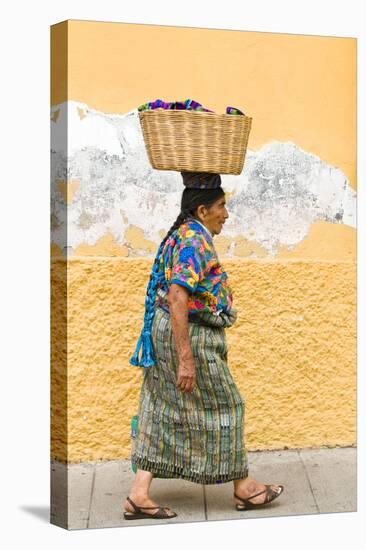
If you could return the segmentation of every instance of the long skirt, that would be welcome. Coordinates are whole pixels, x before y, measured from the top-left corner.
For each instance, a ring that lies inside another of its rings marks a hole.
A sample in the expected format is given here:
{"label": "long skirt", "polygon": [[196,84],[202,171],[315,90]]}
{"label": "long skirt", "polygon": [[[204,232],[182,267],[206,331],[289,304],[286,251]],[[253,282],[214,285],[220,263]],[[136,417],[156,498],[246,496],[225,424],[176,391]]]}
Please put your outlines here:
{"label": "long skirt", "polygon": [[211,484],[230,481],[248,476],[248,463],[246,450],[244,444],[244,402],[227,366],[227,346],[225,328],[217,325],[217,318],[211,314],[205,314],[205,325],[200,322],[188,322],[190,342],[196,369],[196,386],[192,393],[184,393],[176,387],[179,361],[172,331],[169,313],[156,306],[152,328],[152,337],[157,365],[142,370],[143,377],[138,410],[138,420],[136,436],[132,445],[131,460],[140,469],[151,472],[157,478],[180,478],[202,484]]}

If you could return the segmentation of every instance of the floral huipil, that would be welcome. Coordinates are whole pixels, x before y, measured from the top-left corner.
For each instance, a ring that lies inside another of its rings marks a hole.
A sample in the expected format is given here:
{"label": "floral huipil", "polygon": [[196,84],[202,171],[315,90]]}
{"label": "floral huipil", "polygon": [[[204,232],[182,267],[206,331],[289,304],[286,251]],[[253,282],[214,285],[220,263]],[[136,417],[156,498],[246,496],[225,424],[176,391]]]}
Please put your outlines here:
{"label": "floral huipil", "polygon": [[172,283],[181,285],[189,290],[188,309],[189,316],[201,312],[210,312],[217,315],[222,311],[226,312],[230,311],[233,301],[232,292],[227,280],[227,275],[218,258],[213,242],[212,235],[204,225],[194,219],[189,219],[182,224],[170,235],[165,244],[160,258],[159,269],[160,279],[158,283],[156,298],[157,305],[169,312],[166,295]]}

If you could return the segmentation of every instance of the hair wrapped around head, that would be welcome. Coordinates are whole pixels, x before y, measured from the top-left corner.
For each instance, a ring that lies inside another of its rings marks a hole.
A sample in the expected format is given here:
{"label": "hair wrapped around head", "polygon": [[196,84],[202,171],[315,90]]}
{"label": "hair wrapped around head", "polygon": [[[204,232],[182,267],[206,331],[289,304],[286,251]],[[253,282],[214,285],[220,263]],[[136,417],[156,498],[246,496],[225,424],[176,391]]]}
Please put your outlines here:
{"label": "hair wrapped around head", "polygon": [[213,189],[221,186],[221,179],[220,174],[213,173],[197,172],[186,172],[181,172],[183,180],[183,184],[188,188],[207,189]]}

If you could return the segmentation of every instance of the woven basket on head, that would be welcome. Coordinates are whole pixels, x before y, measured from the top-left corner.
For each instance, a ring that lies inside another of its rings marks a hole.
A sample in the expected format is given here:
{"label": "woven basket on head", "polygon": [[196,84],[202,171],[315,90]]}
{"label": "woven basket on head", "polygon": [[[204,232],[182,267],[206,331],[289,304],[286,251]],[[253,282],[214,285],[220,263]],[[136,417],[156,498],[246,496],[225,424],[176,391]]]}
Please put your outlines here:
{"label": "woven basket on head", "polygon": [[160,170],[191,171],[225,174],[240,174],[243,168],[252,118],[243,115],[221,114],[200,111],[153,109],[138,112],[139,118],[149,160],[153,168]]}

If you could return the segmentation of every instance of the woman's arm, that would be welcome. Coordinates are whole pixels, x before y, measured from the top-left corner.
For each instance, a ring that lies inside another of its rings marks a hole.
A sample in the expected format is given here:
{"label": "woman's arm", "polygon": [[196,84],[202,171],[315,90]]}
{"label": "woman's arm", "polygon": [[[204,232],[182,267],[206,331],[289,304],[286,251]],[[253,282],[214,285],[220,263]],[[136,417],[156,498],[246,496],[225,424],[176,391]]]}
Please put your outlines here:
{"label": "woman's arm", "polygon": [[179,364],[177,382],[177,387],[184,392],[192,392],[195,386],[196,380],[195,365],[189,338],[188,321],[188,301],[189,293],[187,289],[181,285],[172,283],[167,296],[168,301],[173,335],[179,359]]}

